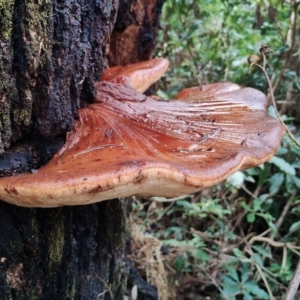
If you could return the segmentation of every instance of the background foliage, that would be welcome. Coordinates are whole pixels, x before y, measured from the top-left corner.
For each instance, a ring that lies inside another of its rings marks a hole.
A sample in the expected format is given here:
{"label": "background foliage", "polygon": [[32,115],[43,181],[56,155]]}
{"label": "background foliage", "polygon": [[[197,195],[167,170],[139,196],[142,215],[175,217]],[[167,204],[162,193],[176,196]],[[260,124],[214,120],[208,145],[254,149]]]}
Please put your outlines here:
{"label": "background foliage", "polygon": [[[300,150],[286,135],[277,153],[270,161],[256,168],[234,174],[224,183],[196,194],[169,200],[161,198],[151,199],[135,199],[131,218],[134,225],[133,238],[137,249],[133,249],[132,256],[144,276],[158,287],[161,299],[283,299],[300,255],[299,231],[300,225]],[[157,55],[169,58],[171,65],[168,74],[162,81],[161,89],[158,94],[164,97],[171,97],[183,88],[196,85],[220,81],[230,81],[242,85],[254,87],[268,93],[267,85],[262,73],[257,69],[248,70],[247,57],[251,54],[257,54],[261,44],[266,44],[274,51],[269,57],[268,69],[283,118],[297,136],[300,120],[299,98],[300,90],[299,67],[300,45],[299,12],[300,2],[272,0],[259,1],[213,0],[168,0],[164,7],[157,51]],[[147,258],[143,264],[141,257]]]}

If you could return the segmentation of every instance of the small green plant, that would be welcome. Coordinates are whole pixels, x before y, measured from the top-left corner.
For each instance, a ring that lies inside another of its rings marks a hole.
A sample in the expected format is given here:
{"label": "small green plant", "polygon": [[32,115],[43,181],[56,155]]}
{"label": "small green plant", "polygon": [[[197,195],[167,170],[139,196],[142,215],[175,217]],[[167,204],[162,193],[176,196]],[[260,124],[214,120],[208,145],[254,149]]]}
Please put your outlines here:
{"label": "small green plant", "polygon": [[[259,286],[257,282],[251,279],[252,277],[251,265],[247,263],[241,264],[226,264],[225,269],[226,273],[220,277],[221,281],[221,284],[223,288],[222,292],[225,298],[232,300],[236,300],[238,295],[242,295],[244,300],[263,299],[270,299],[268,294],[261,288]],[[239,271],[238,273],[237,268]]]}
{"label": "small green plant", "polygon": [[255,198],[250,207],[245,201],[240,202],[241,207],[245,209],[246,212],[247,210],[247,221],[250,223],[254,222],[257,217],[263,218],[267,223],[269,227],[270,228],[274,230],[274,232],[276,232],[276,228],[273,222],[275,219],[272,215],[263,208],[264,203],[268,196],[269,195],[262,195],[256,199]]}

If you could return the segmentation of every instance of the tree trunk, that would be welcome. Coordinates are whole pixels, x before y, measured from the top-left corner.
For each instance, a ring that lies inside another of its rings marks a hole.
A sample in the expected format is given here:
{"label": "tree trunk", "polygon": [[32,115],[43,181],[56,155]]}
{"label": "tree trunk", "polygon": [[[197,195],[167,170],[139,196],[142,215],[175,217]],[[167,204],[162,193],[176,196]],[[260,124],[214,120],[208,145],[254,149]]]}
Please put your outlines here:
{"label": "tree trunk", "polygon": [[95,205],[49,209],[26,209],[12,206],[5,203],[0,203],[0,216],[1,220],[0,235],[0,299],[41,299],[45,300],[62,299],[123,299],[126,283],[127,272],[123,259],[124,245],[127,234],[127,213],[130,202],[125,199],[105,202]]}
{"label": "tree trunk", "polygon": [[[78,108],[89,102],[93,102],[94,94],[94,82],[98,79],[107,65],[123,64],[149,59],[155,44],[158,22],[163,0],[119,0],[99,0],[95,1],[81,0],[8,0],[0,2],[0,151],[0,176],[9,176],[16,173],[29,172],[46,163],[63,144],[65,133],[70,130]],[[123,300],[126,287],[128,269],[124,261],[125,242],[128,237],[128,224],[127,220],[130,204],[130,199],[116,199],[92,205],[49,209],[27,209],[0,202],[0,299],[112,299]],[[127,43],[127,48],[122,48],[119,39]],[[110,63],[106,60],[109,53]],[[112,34],[116,18],[117,22]]]}

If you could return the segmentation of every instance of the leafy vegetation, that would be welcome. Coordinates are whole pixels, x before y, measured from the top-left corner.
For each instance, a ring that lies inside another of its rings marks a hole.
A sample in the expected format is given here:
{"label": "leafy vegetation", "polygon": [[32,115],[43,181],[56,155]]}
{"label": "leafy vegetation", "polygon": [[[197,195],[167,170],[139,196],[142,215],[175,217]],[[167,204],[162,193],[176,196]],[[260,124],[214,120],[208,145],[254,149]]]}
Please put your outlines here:
{"label": "leafy vegetation", "polygon": [[[135,199],[133,204],[132,223],[136,225],[134,241],[139,237],[139,246],[132,254],[133,259],[147,279],[158,287],[162,299],[247,299],[284,299],[298,261],[300,257],[300,245],[299,240],[300,230],[300,149],[287,134],[275,156],[268,162],[258,167],[234,174],[223,183],[193,195],[188,195],[175,199]],[[220,81],[229,81],[257,88],[268,94],[268,85],[261,70],[253,66],[250,73],[247,57],[253,54],[259,55],[258,51],[261,44],[267,44],[272,51],[268,57],[267,71],[270,77],[277,103],[283,120],[300,142],[299,133],[300,114],[299,109],[300,80],[298,76],[300,69],[299,36],[299,12],[300,2],[272,0],[263,1],[209,0],[168,0],[164,7],[162,19],[162,30],[158,41],[157,55],[167,57],[171,63],[170,71],[164,79],[158,94],[164,97],[171,97],[183,88],[191,86]],[[141,249],[148,249],[147,263],[141,263]],[[163,283],[162,287],[154,278],[160,277]],[[151,253],[155,268],[149,256],[149,249],[154,249]],[[269,112],[274,115],[274,109],[270,105]],[[156,252],[159,245],[160,253]]]}

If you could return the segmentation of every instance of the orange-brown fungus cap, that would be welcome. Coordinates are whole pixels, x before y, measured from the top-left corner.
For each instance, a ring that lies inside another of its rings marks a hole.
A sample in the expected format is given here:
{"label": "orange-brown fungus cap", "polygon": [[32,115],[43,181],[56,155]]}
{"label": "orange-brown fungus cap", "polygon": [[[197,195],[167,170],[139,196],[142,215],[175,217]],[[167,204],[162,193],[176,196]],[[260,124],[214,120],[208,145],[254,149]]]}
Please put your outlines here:
{"label": "orange-brown fungus cap", "polygon": [[280,123],[266,113],[265,105],[266,99],[263,93],[251,88],[241,88],[235,84],[225,83],[206,85],[201,89],[197,87],[182,91],[174,101],[157,101],[143,95],[128,85],[123,85],[113,82],[100,82],[96,84],[97,93],[96,102],[79,111],[79,120],[75,121],[73,130],[69,134],[65,145],[48,164],[33,174],[24,174],[0,180],[0,199],[20,206],[37,207],[52,207],[64,205],[81,205],[129,195],[158,196],[172,197],[201,190],[222,181],[237,170],[255,166],[266,161],[273,155],[280,143],[284,130]]}
{"label": "orange-brown fungus cap", "polygon": [[166,71],[169,65],[169,60],[161,58],[157,58],[147,61],[141,62],[134,64],[126,66],[117,66],[107,69],[101,77],[99,81],[106,81],[118,83],[123,84],[128,84],[132,86],[136,91],[143,93],[163,75]]}

